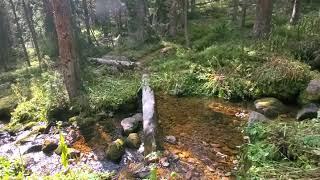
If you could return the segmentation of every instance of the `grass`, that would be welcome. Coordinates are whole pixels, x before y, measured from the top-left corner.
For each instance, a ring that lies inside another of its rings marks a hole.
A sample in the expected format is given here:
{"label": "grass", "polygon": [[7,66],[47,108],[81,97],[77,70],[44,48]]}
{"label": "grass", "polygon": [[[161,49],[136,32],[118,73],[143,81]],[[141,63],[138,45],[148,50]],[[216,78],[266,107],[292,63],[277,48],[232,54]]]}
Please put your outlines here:
{"label": "grass", "polygon": [[320,120],[315,119],[310,121],[300,122],[290,121],[286,122],[280,121],[282,120],[275,121],[269,124],[256,124],[252,127],[246,129],[246,133],[250,138],[251,142],[243,147],[241,156],[242,158],[242,172],[241,176],[245,179],[266,179],[270,178],[281,179],[305,179],[318,177],[320,170],[318,164],[319,163],[318,159],[320,155]]}

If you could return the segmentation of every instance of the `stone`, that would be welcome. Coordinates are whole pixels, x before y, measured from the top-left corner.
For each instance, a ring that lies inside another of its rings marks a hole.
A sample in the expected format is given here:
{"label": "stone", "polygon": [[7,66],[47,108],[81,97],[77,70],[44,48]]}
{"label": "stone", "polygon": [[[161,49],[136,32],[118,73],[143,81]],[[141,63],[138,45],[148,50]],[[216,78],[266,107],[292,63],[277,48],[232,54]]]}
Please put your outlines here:
{"label": "stone", "polygon": [[129,135],[131,133],[136,133],[139,129],[139,127],[142,122],[142,115],[143,114],[139,113],[131,117],[123,119],[121,122],[121,125],[123,129],[124,134]]}
{"label": "stone", "polygon": [[261,98],[263,99],[259,99],[254,102],[255,106],[255,109],[260,113],[266,116],[267,117],[272,119],[276,118],[281,114],[285,112],[285,107],[281,101],[275,98]]}
{"label": "stone", "polygon": [[262,114],[258,112],[252,111],[249,116],[248,122],[248,126],[251,126],[256,123],[261,122],[266,122],[271,120],[269,119],[265,116]]}
{"label": "stone", "polygon": [[126,139],[126,143],[127,147],[135,149],[138,149],[140,147],[141,141],[139,135],[136,133],[131,133]]}
{"label": "stone", "polygon": [[117,140],[111,143],[106,150],[106,155],[107,159],[108,159],[116,163],[119,163],[121,161],[122,157],[123,156],[125,152],[124,145],[125,144],[123,140],[119,139],[117,139]]}
{"label": "stone", "polygon": [[317,105],[312,103],[313,104],[310,104],[302,108],[298,113],[296,119],[299,121],[304,121],[302,120],[317,118],[319,109],[319,105],[318,107]]}
{"label": "stone", "polygon": [[49,154],[56,150],[58,147],[58,142],[55,140],[48,140],[48,139],[44,141],[42,146],[42,150],[45,154]]}
{"label": "stone", "polygon": [[173,145],[177,144],[177,140],[175,136],[166,136],[165,138],[165,142],[169,143],[170,144],[175,144]]}
{"label": "stone", "polygon": [[300,103],[305,105],[306,104],[314,102],[320,102],[320,79],[315,79],[311,81],[310,82],[307,87],[300,95]]}
{"label": "stone", "polygon": [[12,96],[5,96],[7,97],[0,98],[0,121],[7,122],[9,122],[11,117],[11,113],[17,105],[16,100],[16,98]]}

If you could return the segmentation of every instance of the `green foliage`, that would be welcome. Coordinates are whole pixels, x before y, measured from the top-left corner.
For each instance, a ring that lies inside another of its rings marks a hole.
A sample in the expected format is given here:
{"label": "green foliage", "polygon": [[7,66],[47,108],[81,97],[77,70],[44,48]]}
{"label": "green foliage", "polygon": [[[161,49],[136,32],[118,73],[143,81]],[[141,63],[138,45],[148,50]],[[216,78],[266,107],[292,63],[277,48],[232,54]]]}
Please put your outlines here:
{"label": "green foliage", "polygon": [[156,165],[151,165],[150,176],[150,178],[148,179],[153,180],[157,180],[157,169]]}
{"label": "green foliage", "polygon": [[[279,178],[289,179],[302,178],[310,178],[318,176],[316,172],[320,170],[318,167],[318,159],[320,155],[320,121],[316,119],[304,122],[287,122],[275,121],[269,124],[256,124],[253,126],[246,129],[246,133],[250,138],[251,142],[243,147],[242,150],[241,157],[243,166],[241,170],[244,179],[248,178],[252,179]],[[249,165],[249,167],[245,167],[245,165]],[[304,172],[302,174],[298,172]]]}
{"label": "green foliage", "polygon": [[138,92],[140,88],[140,79],[138,75],[133,72],[130,72],[122,74],[112,75],[107,72],[109,71],[102,66],[101,67],[94,69],[91,67],[86,70],[87,74],[86,78],[84,82],[84,86],[89,100],[89,105],[90,109],[97,111],[107,109],[117,109],[121,105],[130,102],[137,97]]}
{"label": "green foliage", "polygon": [[101,173],[94,173],[91,171],[86,169],[83,169],[79,170],[71,170],[66,173],[64,172],[58,173],[52,176],[43,176],[33,175],[29,177],[25,178],[28,180],[36,180],[40,179],[47,180],[110,180],[113,178],[114,174],[115,173],[107,173],[109,172]]}
{"label": "green foliage", "polygon": [[4,180],[8,180],[13,178],[13,177],[18,180],[21,179],[21,180],[24,179],[24,170],[23,166],[20,161],[10,161],[7,159],[3,157],[0,157],[0,178]]}
{"label": "green foliage", "polygon": [[60,147],[61,153],[61,162],[66,169],[68,165],[68,148],[65,142],[65,139],[62,133],[60,131],[59,149]]}
{"label": "green foliage", "polygon": [[16,108],[12,114],[12,124],[19,123],[23,123],[31,121],[48,121],[48,112],[53,109],[59,107],[66,106],[68,101],[65,89],[63,84],[62,79],[59,73],[52,71],[53,72],[48,71],[41,74],[41,76],[35,76],[30,79],[24,79],[26,78],[19,79],[17,83],[12,86],[12,89],[17,98],[18,98],[19,104]]}

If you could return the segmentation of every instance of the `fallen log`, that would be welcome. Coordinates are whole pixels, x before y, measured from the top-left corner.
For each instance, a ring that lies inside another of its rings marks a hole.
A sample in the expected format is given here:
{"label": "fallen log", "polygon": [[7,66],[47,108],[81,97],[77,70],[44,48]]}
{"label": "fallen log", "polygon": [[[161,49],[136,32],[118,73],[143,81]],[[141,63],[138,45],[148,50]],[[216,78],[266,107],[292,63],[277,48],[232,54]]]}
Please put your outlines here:
{"label": "fallen log", "polygon": [[158,127],[156,108],[155,96],[153,91],[149,85],[149,79],[148,75],[144,74],[142,78],[143,87],[142,88],[142,96],[143,116],[143,122],[144,142],[144,155],[146,156],[151,153],[156,151],[159,145],[158,144],[158,138],[157,125]]}
{"label": "fallen log", "polygon": [[107,65],[114,66],[122,68],[134,68],[137,64],[135,62],[129,61],[125,61],[114,59],[97,58],[89,58],[90,61],[95,62],[101,64]]}

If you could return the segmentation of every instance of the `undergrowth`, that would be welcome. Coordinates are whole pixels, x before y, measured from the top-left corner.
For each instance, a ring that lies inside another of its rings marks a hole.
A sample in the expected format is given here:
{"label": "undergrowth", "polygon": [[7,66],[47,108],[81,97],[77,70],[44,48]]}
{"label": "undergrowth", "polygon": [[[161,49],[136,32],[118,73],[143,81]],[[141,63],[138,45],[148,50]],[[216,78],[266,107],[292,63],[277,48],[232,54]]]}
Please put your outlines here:
{"label": "undergrowth", "polygon": [[280,121],[275,121],[269,124],[256,124],[253,126],[246,129],[246,133],[250,138],[251,142],[242,148],[241,159],[242,163],[240,174],[243,179],[268,179],[272,178],[279,179],[305,179],[319,177],[320,173],[319,165],[320,149],[320,119],[315,119],[310,121],[302,122],[291,121],[286,122]]}

